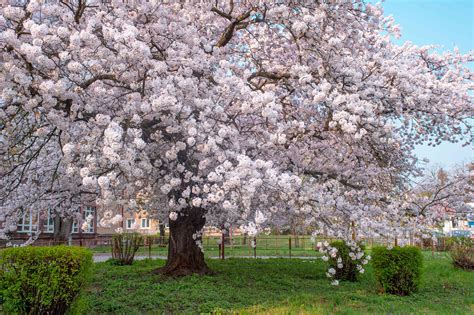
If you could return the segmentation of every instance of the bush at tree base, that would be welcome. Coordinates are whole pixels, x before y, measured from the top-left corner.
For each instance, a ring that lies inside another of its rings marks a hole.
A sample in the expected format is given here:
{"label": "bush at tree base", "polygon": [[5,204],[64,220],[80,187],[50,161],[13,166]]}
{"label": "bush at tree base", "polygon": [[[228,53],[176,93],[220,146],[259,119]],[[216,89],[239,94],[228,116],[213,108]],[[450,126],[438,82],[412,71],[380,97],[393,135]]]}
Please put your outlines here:
{"label": "bush at tree base", "polygon": [[[337,249],[337,257],[330,257],[328,261],[330,267],[334,269],[336,272],[333,278],[339,280],[353,281],[357,281],[360,271],[358,267],[360,259],[357,259],[357,257],[352,258],[349,253],[353,252],[350,247],[346,242],[342,241],[335,241],[330,243],[330,246]],[[363,254],[364,247],[362,245],[358,245]],[[342,268],[338,268],[340,264],[342,264]],[[358,254],[354,253],[356,255]]]}
{"label": "bush at tree base", "polygon": [[418,291],[422,271],[423,259],[420,248],[410,246],[404,247],[397,246],[390,249],[383,247],[377,247],[373,248],[373,254],[372,261],[376,277],[379,285],[382,291],[388,293],[402,296],[409,295],[414,292]]}
{"label": "bush at tree base", "polygon": [[0,252],[0,299],[3,303],[3,309],[6,313],[19,314],[64,314],[72,305],[88,278],[90,268],[92,264],[92,253],[85,248],[64,246],[55,246],[53,247],[25,247],[9,248]]}
{"label": "bush at tree base", "polygon": [[448,246],[450,253],[454,266],[467,270],[474,270],[474,240],[464,237],[453,237],[448,240]]}
{"label": "bush at tree base", "polygon": [[120,265],[130,265],[133,263],[134,257],[137,251],[143,242],[143,236],[138,233],[120,233],[114,235],[112,241],[112,258]]}

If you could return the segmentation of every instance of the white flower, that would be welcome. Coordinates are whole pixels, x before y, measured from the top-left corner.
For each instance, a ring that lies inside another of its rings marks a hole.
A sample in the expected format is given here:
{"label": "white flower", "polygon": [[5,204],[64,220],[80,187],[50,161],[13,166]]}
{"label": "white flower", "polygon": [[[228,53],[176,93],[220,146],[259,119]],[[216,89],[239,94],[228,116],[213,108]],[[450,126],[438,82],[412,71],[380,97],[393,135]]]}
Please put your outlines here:
{"label": "white flower", "polygon": [[332,281],[331,284],[332,285],[336,286],[339,285],[339,281],[336,279]]}
{"label": "white flower", "polygon": [[83,177],[83,178],[88,176],[90,172],[89,168],[85,167],[84,167],[80,169],[80,176]]}
{"label": "white flower", "polygon": [[178,213],[173,211],[173,213],[172,211],[169,215],[169,219],[173,221],[176,221],[178,217]]}
{"label": "white flower", "polygon": [[328,272],[333,275],[337,272],[336,271],[334,268],[329,268]]}
{"label": "white flower", "polygon": [[261,211],[257,210],[255,214],[255,222],[260,225],[261,224],[265,222],[266,221],[266,217],[264,215]]}
{"label": "white flower", "polygon": [[87,231],[89,227],[89,223],[86,221],[84,222],[83,223],[81,227],[82,231]]}
{"label": "white flower", "polygon": [[171,185],[167,184],[165,184],[161,186],[160,189],[164,194],[168,194],[171,190],[172,189]]}
{"label": "white flower", "polygon": [[194,198],[192,201],[192,205],[196,207],[200,207],[202,203],[202,199],[198,197]]}
{"label": "white flower", "polygon": [[139,149],[141,149],[145,148],[146,144],[144,140],[140,138],[135,138],[133,144],[134,142],[135,146]]}
{"label": "white flower", "polygon": [[187,140],[187,144],[190,146],[192,146],[196,143],[196,139],[193,137],[189,137]]}
{"label": "white flower", "polygon": [[192,137],[196,135],[197,133],[197,129],[193,127],[191,127],[188,131],[188,135],[190,135]]}
{"label": "white flower", "polygon": [[87,186],[86,187],[90,186],[94,186],[96,183],[96,181],[93,177],[87,176],[88,177],[84,177],[82,181],[83,186]]}
{"label": "white flower", "polygon": [[343,264],[342,263],[338,263],[340,264],[337,264],[337,268],[342,269],[343,268]]}
{"label": "white flower", "polygon": [[109,186],[110,182],[109,178],[106,176],[100,176],[98,179],[98,183],[101,188],[107,188]]}
{"label": "white flower", "polygon": [[66,143],[63,147],[62,149],[64,154],[66,155],[70,155],[74,150],[75,152],[75,145],[72,143]]}
{"label": "white flower", "polygon": [[326,256],[322,256],[322,260],[326,262],[330,259]]}

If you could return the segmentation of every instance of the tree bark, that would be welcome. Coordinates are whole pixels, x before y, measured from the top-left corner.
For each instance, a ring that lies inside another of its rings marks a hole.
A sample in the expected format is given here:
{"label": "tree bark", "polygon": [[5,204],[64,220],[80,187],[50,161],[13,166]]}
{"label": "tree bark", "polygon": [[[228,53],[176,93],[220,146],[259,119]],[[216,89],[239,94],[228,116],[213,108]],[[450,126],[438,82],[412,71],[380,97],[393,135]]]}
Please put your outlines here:
{"label": "tree bark", "polygon": [[204,254],[198,246],[196,241],[201,241],[201,236],[196,234],[203,228],[205,221],[205,209],[193,207],[181,210],[178,217],[175,221],[170,220],[169,226],[170,230],[170,235],[168,249],[168,258],[165,266],[156,270],[155,273],[161,274],[174,277],[195,274],[204,275],[213,273],[205,263]]}
{"label": "tree bark", "polygon": [[223,228],[222,231],[222,233],[224,237],[224,242],[226,245],[230,245],[231,243],[230,233],[229,229]]}
{"label": "tree bark", "polygon": [[162,245],[166,242],[164,242],[165,236],[165,225],[164,223],[160,221],[159,226],[159,231],[160,243],[158,244]]}
{"label": "tree bark", "polygon": [[64,218],[60,216],[57,214],[54,218],[53,220],[54,224],[54,233],[53,235],[54,245],[62,245],[66,243],[71,232],[72,228],[73,221],[72,218]]}

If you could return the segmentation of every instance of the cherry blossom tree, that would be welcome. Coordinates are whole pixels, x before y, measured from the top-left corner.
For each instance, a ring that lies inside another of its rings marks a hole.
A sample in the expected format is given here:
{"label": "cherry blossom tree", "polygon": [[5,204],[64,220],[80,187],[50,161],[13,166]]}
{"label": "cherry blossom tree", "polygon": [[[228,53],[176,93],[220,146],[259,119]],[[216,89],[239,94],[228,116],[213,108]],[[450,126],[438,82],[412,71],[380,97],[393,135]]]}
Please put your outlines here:
{"label": "cherry blossom tree", "polygon": [[410,202],[407,213],[408,216],[414,220],[411,221],[417,225],[412,230],[416,232],[429,232],[423,231],[422,227],[429,228],[431,233],[433,228],[437,228],[444,220],[448,219],[448,215],[453,212],[460,214],[467,213],[471,210],[469,203],[474,199],[474,184],[472,170],[472,164],[467,166],[461,165],[448,172],[440,168],[435,168],[426,171],[424,175],[414,187],[411,191],[407,192],[407,198]]}
{"label": "cherry blossom tree", "polygon": [[167,265],[158,272],[173,275],[208,272],[200,246],[202,228],[207,223],[226,227],[240,225],[248,233],[254,235],[269,225],[284,225],[294,214],[306,218],[304,224],[345,239],[357,229],[357,238],[375,233],[390,220],[405,213],[403,193],[407,190],[408,178],[420,173],[413,151],[414,145],[426,143],[436,145],[443,141],[472,141],[469,119],[473,113],[471,90],[472,73],[466,65],[474,57],[457,52],[436,54],[430,46],[419,47],[410,43],[399,46],[390,41],[399,31],[392,18],[384,16],[381,7],[363,2],[286,0],[280,1],[204,1],[196,3],[160,2],[111,3],[107,5],[85,0],[74,0],[45,5],[29,0],[24,6],[4,8],[1,19],[6,28],[0,35],[4,62],[0,74],[3,104],[0,110],[2,176],[0,180],[2,217],[12,217],[19,207],[55,207],[64,212],[81,199],[93,198],[102,209],[125,208],[164,212],[170,219],[170,241]]}

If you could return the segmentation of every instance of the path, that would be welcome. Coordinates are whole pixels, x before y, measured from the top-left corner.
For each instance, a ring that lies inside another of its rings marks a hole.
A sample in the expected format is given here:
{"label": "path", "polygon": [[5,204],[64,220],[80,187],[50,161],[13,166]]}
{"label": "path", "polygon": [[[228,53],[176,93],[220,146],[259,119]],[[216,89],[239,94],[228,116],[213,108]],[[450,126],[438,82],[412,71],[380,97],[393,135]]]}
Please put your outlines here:
{"label": "path", "polygon": [[[103,262],[111,258],[111,254],[102,254],[98,253],[100,254],[94,254],[93,257],[94,262]],[[256,256],[256,258],[261,259],[284,258],[289,258],[288,256]],[[291,258],[313,260],[318,258],[320,257],[312,257],[296,256],[292,256]],[[226,260],[228,258],[243,258],[252,259],[255,257],[253,256],[226,256]],[[136,255],[134,259],[139,260],[147,259],[150,257],[147,255]],[[153,259],[164,259],[164,261],[167,257],[166,256],[156,255],[151,255],[152,260]],[[219,257],[217,256],[211,256],[213,257],[208,257],[206,258],[213,259],[219,259]]]}

